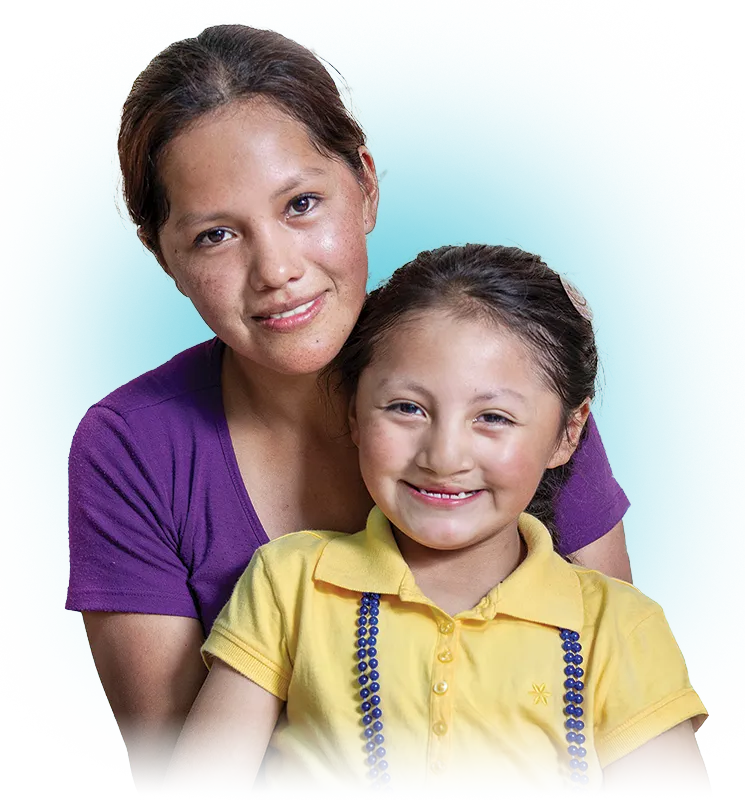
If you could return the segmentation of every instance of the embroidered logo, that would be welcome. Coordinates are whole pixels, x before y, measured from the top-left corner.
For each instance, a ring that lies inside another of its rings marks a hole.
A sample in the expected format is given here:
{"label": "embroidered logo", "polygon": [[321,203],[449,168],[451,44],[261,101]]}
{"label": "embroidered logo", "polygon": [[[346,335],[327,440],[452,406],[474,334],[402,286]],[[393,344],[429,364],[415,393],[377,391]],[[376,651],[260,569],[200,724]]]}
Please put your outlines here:
{"label": "embroidered logo", "polygon": [[544,683],[538,684],[533,682],[532,686],[532,690],[528,693],[533,696],[533,701],[534,705],[540,705],[538,704],[548,705],[548,697],[551,697],[551,692],[546,689],[546,684]]}

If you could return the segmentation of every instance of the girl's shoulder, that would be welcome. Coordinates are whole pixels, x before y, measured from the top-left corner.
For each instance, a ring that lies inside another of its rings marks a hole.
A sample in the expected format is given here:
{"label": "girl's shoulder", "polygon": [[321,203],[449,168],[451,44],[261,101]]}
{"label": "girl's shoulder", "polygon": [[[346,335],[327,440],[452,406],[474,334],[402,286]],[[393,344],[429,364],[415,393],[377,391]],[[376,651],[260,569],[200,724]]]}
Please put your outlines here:
{"label": "girl's shoulder", "polygon": [[598,571],[576,565],[571,566],[578,578],[582,596],[585,624],[597,629],[610,626],[627,634],[646,619],[655,616],[664,616],[663,610],[659,604],[639,590],[636,586],[616,578],[610,577]]}
{"label": "girl's shoulder", "polygon": [[260,564],[260,568],[275,585],[295,590],[308,580],[312,580],[316,566],[328,544],[336,539],[360,535],[335,531],[317,530],[304,530],[283,535],[259,547],[254,557]]}

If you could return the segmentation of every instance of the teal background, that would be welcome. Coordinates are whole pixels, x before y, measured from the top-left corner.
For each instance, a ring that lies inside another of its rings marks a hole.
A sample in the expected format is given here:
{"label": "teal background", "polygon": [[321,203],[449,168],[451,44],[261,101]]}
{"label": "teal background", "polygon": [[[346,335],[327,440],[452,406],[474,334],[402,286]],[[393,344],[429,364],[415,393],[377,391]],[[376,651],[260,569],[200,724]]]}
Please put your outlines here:
{"label": "teal background", "polygon": [[80,2],[28,4],[7,23],[15,33],[3,53],[7,142],[3,150],[3,509],[6,640],[13,655],[4,662],[14,736],[12,756],[25,781],[49,791],[62,782],[96,798],[103,784],[126,797],[131,793],[124,750],[95,673],[79,615],[63,611],[67,575],[66,460],[72,433],[88,406],[124,382],[210,335],[203,323],[139,243],[118,196],[115,143],[120,106],[136,74],[167,44],[217,22],[236,21],[276,29],[317,51],[345,75],[353,108],[367,131],[381,178],[381,215],[369,241],[373,284],[424,248],[469,241],[515,244],[539,254],[583,289],[595,312],[604,373],[595,410],[615,473],[633,501],[626,522],[635,583],[663,605],[687,661],[694,684],[712,715],[698,736],[715,788],[726,792],[737,777],[740,733],[736,618],[744,538],[739,508],[743,482],[742,363],[744,129],[740,77],[745,72],[735,3],[523,2],[462,3],[448,14],[426,3],[384,3],[367,7],[320,0],[309,3],[223,2],[218,13],[195,4],[127,2],[114,9]]}

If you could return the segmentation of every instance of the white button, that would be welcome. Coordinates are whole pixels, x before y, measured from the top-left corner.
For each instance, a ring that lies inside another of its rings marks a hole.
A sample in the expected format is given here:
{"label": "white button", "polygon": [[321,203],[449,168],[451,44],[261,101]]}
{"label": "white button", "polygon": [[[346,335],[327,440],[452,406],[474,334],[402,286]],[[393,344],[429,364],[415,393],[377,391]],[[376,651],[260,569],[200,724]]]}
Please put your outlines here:
{"label": "white button", "polygon": [[445,694],[448,690],[448,685],[446,681],[440,681],[435,683],[433,687],[433,692],[436,694],[441,695]]}

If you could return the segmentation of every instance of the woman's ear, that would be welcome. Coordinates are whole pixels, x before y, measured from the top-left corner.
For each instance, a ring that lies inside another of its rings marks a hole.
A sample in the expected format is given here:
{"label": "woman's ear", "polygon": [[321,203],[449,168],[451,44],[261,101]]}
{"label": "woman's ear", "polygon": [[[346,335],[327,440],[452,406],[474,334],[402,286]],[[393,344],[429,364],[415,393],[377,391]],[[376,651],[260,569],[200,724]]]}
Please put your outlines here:
{"label": "woman's ear", "polygon": [[173,279],[177,289],[185,296],[188,297],[188,296],[181,286],[178,281],[168,267],[164,259],[160,250],[143,231],[142,227],[138,227],[137,232],[138,237],[143,245],[151,252],[163,270]]}
{"label": "woman's ear", "polygon": [[364,195],[364,205],[363,209],[365,230],[366,235],[374,229],[376,222],[379,197],[379,184],[373,157],[369,150],[364,146],[359,146],[358,151],[362,166],[362,173],[359,179]]}
{"label": "woman's ear", "polygon": [[348,414],[348,420],[351,439],[356,446],[359,447],[359,427],[356,410],[356,392],[352,394],[352,395],[349,401]]}
{"label": "woman's ear", "polygon": [[561,438],[547,468],[554,468],[567,463],[575,451],[579,443],[581,434],[590,412],[591,398],[586,398],[579,407],[572,412],[561,434]]}

